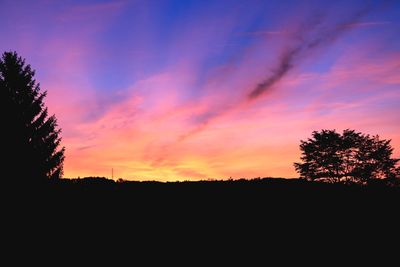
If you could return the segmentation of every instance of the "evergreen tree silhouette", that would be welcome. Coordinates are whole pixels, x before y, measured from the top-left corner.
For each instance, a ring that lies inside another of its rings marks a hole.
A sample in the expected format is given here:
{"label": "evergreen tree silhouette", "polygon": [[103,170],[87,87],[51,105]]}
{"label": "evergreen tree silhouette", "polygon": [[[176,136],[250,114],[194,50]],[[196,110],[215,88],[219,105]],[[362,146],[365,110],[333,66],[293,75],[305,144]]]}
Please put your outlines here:
{"label": "evergreen tree silhouette", "polygon": [[1,136],[2,168],[1,173],[4,178],[14,178],[26,181],[35,181],[49,179],[56,179],[62,177],[64,156],[65,147],[59,148],[61,138],[59,137],[61,130],[57,128],[57,122],[55,116],[48,116],[48,111],[43,102],[47,92],[41,92],[40,85],[34,80],[35,71],[31,69],[30,65],[26,65],[24,60],[15,52],[4,52],[0,60],[0,120],[2,124],[1,131]]}

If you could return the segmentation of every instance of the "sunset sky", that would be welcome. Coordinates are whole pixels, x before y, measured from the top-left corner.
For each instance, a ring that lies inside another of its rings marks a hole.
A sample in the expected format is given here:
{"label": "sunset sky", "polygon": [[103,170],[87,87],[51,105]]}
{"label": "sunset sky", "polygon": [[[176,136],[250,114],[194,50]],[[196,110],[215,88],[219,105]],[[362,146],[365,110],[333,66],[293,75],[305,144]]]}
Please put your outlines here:
{"label": "sunset sky", "polygon": [[36,79],[49,94],[45,100],[51,114],[55,114],[62,129],[62,144],[67,148],[63,177],[110,176],[113,167],[115,179],[121,177],[130,180],[186,180],[267,177],[298,177],[292,164],[300,158],[299,142],[311,136],[312,130],[331,129],[342,130],[347,128],[393,140],[394,156],[400,157],[400,1],[294,1],[240,0],[210,1],[202,0],[62,1],[40,0],[36,1],[0,0],[0,52],[15,50],[36,70]]}

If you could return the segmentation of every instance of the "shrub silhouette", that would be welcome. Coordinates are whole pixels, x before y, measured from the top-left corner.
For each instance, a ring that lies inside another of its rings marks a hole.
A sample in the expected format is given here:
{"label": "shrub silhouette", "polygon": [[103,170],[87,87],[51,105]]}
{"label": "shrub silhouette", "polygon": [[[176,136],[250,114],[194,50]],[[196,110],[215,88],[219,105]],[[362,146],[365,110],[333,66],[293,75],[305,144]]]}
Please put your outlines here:
{"label": "shrub silhouette", "polygon": [[59,145],[61,140],[59,136],[61,130],[57,128],[57,122],[55,116],[48,116],[48,111],[43,102],[47,91],[41,92],[39,84],[34,79],[35,72],[31,69],[30,65],[25,65],[25,60],[18,56],[16,52],[5,52],[0,60],[0,91],[1,121],[3,125],[1,131],[2,165],[4,166],[2,172],[5,177],[9,177],[21,179],[29,181],[42,180],[49,178],[59,178],[62,174],[65,147],[59,149]]}
{"label": "shrub silhouette", "polygon": [[374,136],[367,135],[347,129],[341,135],[334,130],[323,130],[320,132],[314,131],[311,138],[306,141],[301,141],[300,148],[302,152],[301,159],[304,163],[294,163],[296,170],[300,173],[301,178],[312,181],[316,180],[320,180],[332,182],[353,182],[365,184],[377,179],[385,179],[392,180],[398,177],[399,171],[396,165],[399,160],[391,158],[393,150],[390,144],[390,140],[381,140],[378,135]]}

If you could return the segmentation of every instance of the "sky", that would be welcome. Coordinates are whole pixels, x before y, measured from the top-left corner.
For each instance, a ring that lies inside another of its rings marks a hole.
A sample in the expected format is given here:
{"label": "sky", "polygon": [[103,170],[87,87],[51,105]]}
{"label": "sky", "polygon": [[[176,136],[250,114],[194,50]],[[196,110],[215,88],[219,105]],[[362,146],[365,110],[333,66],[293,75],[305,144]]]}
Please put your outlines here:
{"label": "sky", "polygon": [[67,148],[63,177],[110,176],[131,180],[159,180],[163,181],[268,177],[299,177],[292,164],[300,159],[299,141],[309,138],[313,130],[330,129],[343,130],[347,128],[393,140],[394,157],[400,157],[400,1],[344,1],[196,0],[132,0],[102,1],[0,0],[0,52],[17,51],[36,71],[36,79],[48,94],[45,102],[51,114],[55,114],[62,132],[62,145]]}

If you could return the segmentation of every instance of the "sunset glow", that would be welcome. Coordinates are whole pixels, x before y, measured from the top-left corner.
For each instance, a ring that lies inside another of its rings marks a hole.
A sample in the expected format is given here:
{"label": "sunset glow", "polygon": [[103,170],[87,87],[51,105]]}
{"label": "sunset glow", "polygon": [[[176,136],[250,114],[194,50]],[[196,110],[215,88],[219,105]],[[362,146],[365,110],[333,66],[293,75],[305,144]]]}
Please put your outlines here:
{"label": "sunset glow", "polygon": [[298,177],[292,164],[300,158],[299,142],[311,136],[311,131],[325,129],[343,130],[347,128],[393,140],[394,157],[400,157],[400,2],[370,1],[301,1],[180,1],[160,0],[116,1],[7,1],[0,1],[0,51],[17,51],[36,71],[36,79],[49,94],[45,100],[51,114],[55,114],[62,132],[62,145],[66,147],[64,177],[110,176],[113,168],[115,177],[130,180],[159,180],[163,181],[267,177]]}

